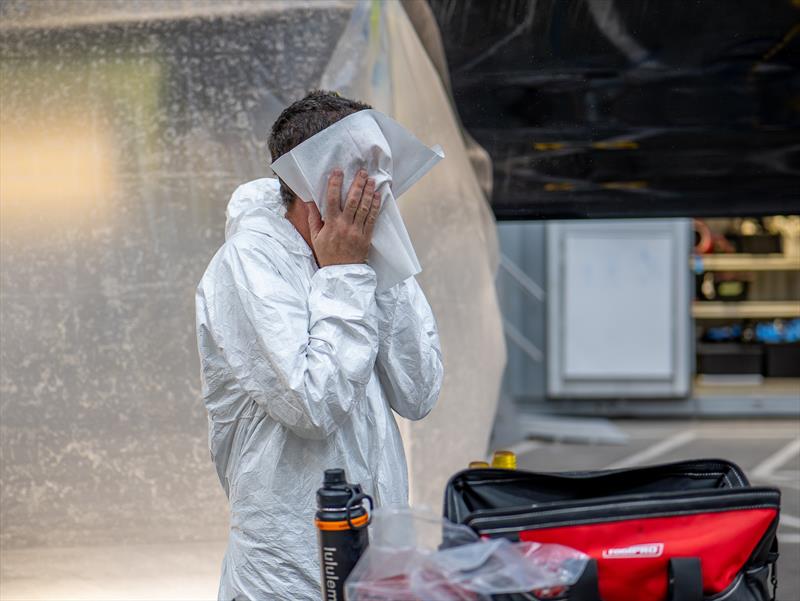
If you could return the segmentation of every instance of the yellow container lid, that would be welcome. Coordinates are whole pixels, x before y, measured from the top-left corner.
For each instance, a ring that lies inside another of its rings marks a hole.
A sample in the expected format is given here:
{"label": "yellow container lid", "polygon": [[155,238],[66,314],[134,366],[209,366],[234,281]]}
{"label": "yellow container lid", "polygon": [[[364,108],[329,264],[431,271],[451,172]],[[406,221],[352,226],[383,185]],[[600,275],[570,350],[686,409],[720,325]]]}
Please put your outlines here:
{"label": "yellow container lid", "polygon": [[505,450],[499,450],[494,453],[492,461],[492,468],[511,469],[516,469],[517,464],[516,460],[516,456],[513,452]]}
{"label": "yellow container lid", "polygon": [[473,461],[468,464],[469,469],[485,468],[489,468],[490,466],[488,462],[484,461]]}

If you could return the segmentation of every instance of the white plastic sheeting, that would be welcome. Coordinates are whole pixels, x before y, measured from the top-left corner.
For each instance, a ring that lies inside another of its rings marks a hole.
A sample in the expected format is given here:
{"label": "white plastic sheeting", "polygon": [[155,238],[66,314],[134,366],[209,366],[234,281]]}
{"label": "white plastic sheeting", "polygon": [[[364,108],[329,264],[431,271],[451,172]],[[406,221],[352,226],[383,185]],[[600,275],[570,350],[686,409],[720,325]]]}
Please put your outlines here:
{"label": "white plastic sheeting", "polygon": [[247,2],[221,3],[201,2],[31,2],[9,0],[0,4],[0,317],[0,451],[0,537],[4,546],[71,545],[102,542],[207,539],[225,536],[227,509],[207,451],[205,411],[201,403],[193,321],[193,292],[206,264],[223,239],[225,202],[239,183],[269,175],[266,133],[279,110],[311,88],[328,86],[365,99],[417,134],[425,143],[441,143],[448,159],[400,200],[400,208],[424,270],[418,277],[438,318],[446,364],[446,379],[438,409],[424,421],[406,429],[414,497],[438,508],[446,476],[485,450],[505,354],[493,283],[496,245],[493,220],[464,154],[462,138],[442,87],[399,3],[364,4],[351,16],[352,2]]}
{"label": "white plastic sheeting", "polygon": [[484,455],[493,421],[505,358],[505,345],[494,285],[494,274],[498,259],[495,222],[467,155],[464,139],[442,83],[399,2],[358,4],[321,79],[322,86],[365,101],[396,119],[427,144],[440,143],[448,157],[399,200],[400,209],[424,270],[417,276],[436,315],[444,355],[445,380],[437,408],[423,421],[404,424],[410,472],[412,503],[439,508],[447,478],[474,458]]}

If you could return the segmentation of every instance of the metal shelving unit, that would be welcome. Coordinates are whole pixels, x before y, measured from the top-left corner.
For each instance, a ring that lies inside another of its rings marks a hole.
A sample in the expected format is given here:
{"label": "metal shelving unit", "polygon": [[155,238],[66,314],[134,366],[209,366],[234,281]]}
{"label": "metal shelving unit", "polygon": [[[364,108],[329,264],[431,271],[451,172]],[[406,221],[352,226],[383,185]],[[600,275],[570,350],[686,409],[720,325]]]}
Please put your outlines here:
{"label": "metal shelving unit", "polygon": [[788,256],[781,254],[756,255],[752,254],[713,254],[711,255],[695,255],[691,258],[692,268],[696,273],[711,271],[791,271],[800,270],[800,257]]}
{"label": "metal shelving unit", "polygon": [[[800,301],[731,301],[727,302],[709,301],[694,301],[692,309],[694,319],[752,319],[793,318],[800,317]],[[690,260],[692,270],[697,273],[726,271],[731,272],[800,271],[800,257],[781,254],[750,254],[732,253],[727,254],[693,255]]]}
{"label": "metal shelving unit", "polygon": [[708,301],[694,301],[692,309],[694,319],[755,319],[788,318],[800,317],[800,301],[734,301],[730,302]]}
{"label": "metal shelving unit", "polygon": [[[776,407],[795,406],[800,395],[800,378],[765,378],[759,375],[749,376],[714,376],[696,375],[693,389],[694,398],[700,401],[715,402],[730,405],[737,399],[745,400],[761,410],[772,405]],[[693,301],[692,314],[695,320],[717,320],[758,319],[768,320],[776,318],[790,319],[800,317],[800,300],[746,300],[742,301]],[[781,254],[752,254],[732,253],[728,254],[694,255],[690,260],[690,267],[695,274],[710,272],[800,272],[800,257]]]}

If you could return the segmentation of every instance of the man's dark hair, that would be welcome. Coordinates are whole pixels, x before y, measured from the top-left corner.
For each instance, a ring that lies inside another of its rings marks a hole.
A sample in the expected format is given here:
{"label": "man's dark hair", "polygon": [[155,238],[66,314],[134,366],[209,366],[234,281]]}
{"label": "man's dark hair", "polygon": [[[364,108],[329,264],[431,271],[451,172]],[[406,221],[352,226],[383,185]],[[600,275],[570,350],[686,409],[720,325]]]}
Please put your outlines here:
{"label": "man's dark hair", "polygon": [[[364,103],[343,97],[334,92],[319,90],[310,91],[304,98],[293,103],[283,110],[273,125],[270,134],[268,144],[273,161],[294,148],[302,142],[350,114],[372,107]],[[288,206],[295,194],[281,181],[280,186],[283,202]]]}

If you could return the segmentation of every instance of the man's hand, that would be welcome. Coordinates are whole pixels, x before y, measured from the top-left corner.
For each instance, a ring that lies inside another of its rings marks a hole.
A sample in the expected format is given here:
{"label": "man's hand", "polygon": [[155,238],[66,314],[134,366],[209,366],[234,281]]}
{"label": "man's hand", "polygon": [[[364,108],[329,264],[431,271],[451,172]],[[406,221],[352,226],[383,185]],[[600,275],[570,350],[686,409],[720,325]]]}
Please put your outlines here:
{"label": "man's hand", "polygon": [[308,216],[313,250],[320,267],[343,264],[366,263],[373,232],[380,208],[380,195],[375,192],[375,183],[373,179],[368,179],[366,171],[362,170],[358,172],[348,192],[345,207],[341,209],[341,200],[343,177],[342,171],[337,169],[333,171],[329,179],[326,196],[326,220],[323,222],[319,211],[314,203],[310,203]]}

